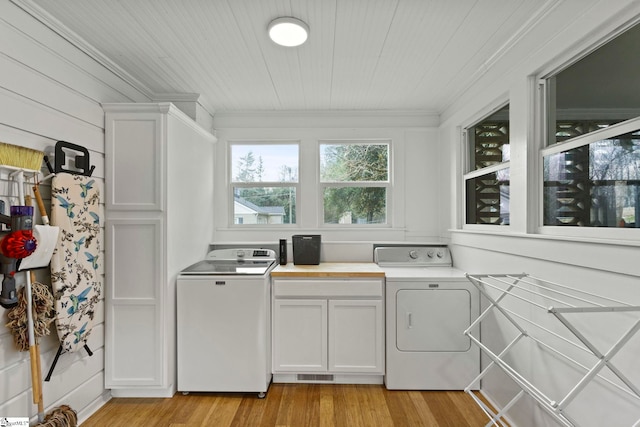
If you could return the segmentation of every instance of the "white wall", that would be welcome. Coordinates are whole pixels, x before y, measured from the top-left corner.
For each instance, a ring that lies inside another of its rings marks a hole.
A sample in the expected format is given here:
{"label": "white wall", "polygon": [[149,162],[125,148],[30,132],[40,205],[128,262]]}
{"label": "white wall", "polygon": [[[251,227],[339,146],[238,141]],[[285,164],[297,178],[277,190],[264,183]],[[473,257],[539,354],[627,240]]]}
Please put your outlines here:
{"label": "white wall", "polygon": [[[473,86],[443,114],[439,132],[443,186],[446,190],[441,193],[443,239],[450,241],[455,265],[470,273],[525,273],[615,297],[633,304],[640,304],[640,271],[636,263],[640,239],[621,241],[583,237],[562,238],[537,234],[537,209],[535,162],[537,158],[533,102],[535,77],[541,73],[549,72],[578,57],[619,29],[640,18],[640,5],[637,1],[621,0],[570,0],[561,2],[548,2],[549,14],[536,17],[535,28],[512,40],[514,49],[498,53],[492,60],[492,66],[479,75]],[[508,100],[510,102],[511,144],[511,226],[466,229],[462,226],[464,207],[462,200],[462,146],[460,128],[471,124],[493,108]],[[598,381],[568,407],[568,413],[578,419],[580,426],[631,425],[640,417],[640,402]],[[556,362],[533,346],[527,351],[519,353],[515,365],[552,397],[561,396],[572,380],[571,369]],[[520,427],[557,425],[528,398],[509,411],[512,421]],[[640,338],[636,337],[618,358],[619,367],[640,385],[640,377],[635,360],[640,348]],[[509,381],[492,376],[483,383],[483,393],[502,405],[514,388]],[[589,333],[599,342],[610,339],[617,324],[612,318],[604,316],[588,324]],[[495,344],[507,340],[508,330],[504,322],[491,319],[482,330],[483,339]],[[528,319],[539,321],[550,314],[538,314],[532,309],[521,313]],[[568,349],[570,355],[582,358],[581,351]]]}
{"label": "white wall", "polygon": [[[527,273],[535,277],[550,280],[588,292],[603,295],[635,305],[640,305],[639,279],[637,275],[613,273],[602,263],[596,261],[602,253],[609,252],[596,245],[577,245],[565,248],[572,252],[580,251],[583,258],[591,260],[593,267],[575,266],[544,257],[513,255],[529,249],[527,239],[516,237],[498,237],[476,236],[497,250],[486,249],[477,242],[468,242],[455,234],[452,246],[454,261],[468,273]],[[567,408],[567,413],[576,419],[580,427],[631,426],[640,418],[640,401],[600,379],[596,380],[583,390]],[[548,350],[534,345],[531,339],[525,338],[516,346],[513,359],[507,358],[518,371],[551,399],[561,401],[586,371],[580,369]],[[640,318],[637,314],[618,313],[570,314],[566,317],[604,353],[609,350],[628,328]],[[497,353],[516,336],[515,330],[507,326],[508,322],[494,311],[483,324],[482,341]],[[511,299],[505,305],[529,320],[542,325],[565,337],[578,341],[554,316],[543,309]],[[541,427],[558,425],[538,407],[531,404],[531,399],[525,398],[508,413],[517,427]],[[637,357],[640,352],[640,336],[636,335],[612,360],[613,365],[638,386],[640,382]],[[499,370],[493,369],[482,385],[482,391],[493,401],[502,406],[515,395],[517,388],[512,381],[499,374]],[[587,353],[552,337],[527,321],[517,320],[531,335],[542,339],[589,368],[595,366],[598,360]],[[545,299],[540,301],[543,307],[560,306],[556,301]],[[609,379],[614,379],[607,367],[600,372]],[[482,363],[485,367],[489,361],[485,356]],[[569,298],[553,295],[565,300]]]}
{"label": "white wall", "polygon": [[[438,162],[437,125],[439,120],[436,115],[418,112],[311,112],[257,113],[217,114],[214,121],[218,140],[216,156],[215,179],[217,204],[215,238],[216,242],[263,242],[276,244],[279,238],[287,238],[290,244],[292,235],[305,233],[322,234],[323,249],[335,242],[331,250],[323,250],[321,261],[370,261],[372,257],[371,245],[354,244],[349,248],[349,242],[438,241],[440,208],[434,201],[438,198]],[[317,187],[317,165],[313,163],[313,150],[318,150],[318,141],[325,139],[389,139],[392,145],[393,187],[388,218],[391,227],[352,227],[326,226],[322,224],[320,205],[321,199],[315,191]],[[232,207],[229,189],[229,141],[282,141],[300,141],[301,173],[301,191],[297,217],[298,223],[292,226],[263,227],[259,228],[232,226]]]}
{"label": "white wall", "polygon": [[[0,141],[43,151],[61,139],[85,147],[90,151],[91,162],[96,168],[92,176],[99,180],[104,180],[104,115],[101,102],[133,102],[149,101],[145,95],[113,74],[9,1],[1,1],[0,7]],[[45,383],[43,392],[46,411],[63,404],[69,404],[83,419],[110,396],[104,388],[103,372],[104,342],[104,308],[100,303],[95,315],[95,326],[88,343],[94,355],[90,357],[83,351],[61,355],[50,382]],[[0,328],[0,413],[4,416],[35,416],[38,410],[32,402],[30,376],[29,353],[15,351],[12,337],[6,328]],[[56,331],[52,326],[52,334],[41,341],[43,376],[47,373],[58,346]],[[37,271],[38,281],[50,284],[50,274],[47,268]],[[9,191],[5,175],[0,180],[0,197],[6,196]],[[41,188],[48,210],[50,203],[50,188],[48,183]],[[3,325],[7,320],[5,310],[0,308]]]}

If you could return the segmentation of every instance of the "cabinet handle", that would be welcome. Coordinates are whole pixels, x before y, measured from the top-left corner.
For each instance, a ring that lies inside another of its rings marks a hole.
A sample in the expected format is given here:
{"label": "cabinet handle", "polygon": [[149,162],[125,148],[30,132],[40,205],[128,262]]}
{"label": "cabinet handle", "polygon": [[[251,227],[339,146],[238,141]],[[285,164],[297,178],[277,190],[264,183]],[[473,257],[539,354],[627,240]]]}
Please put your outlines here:
{"label": "cabinet handle", "polygon": [[407,328],[410,329],[412,328],[412,314],[411,312],[407,312]]}

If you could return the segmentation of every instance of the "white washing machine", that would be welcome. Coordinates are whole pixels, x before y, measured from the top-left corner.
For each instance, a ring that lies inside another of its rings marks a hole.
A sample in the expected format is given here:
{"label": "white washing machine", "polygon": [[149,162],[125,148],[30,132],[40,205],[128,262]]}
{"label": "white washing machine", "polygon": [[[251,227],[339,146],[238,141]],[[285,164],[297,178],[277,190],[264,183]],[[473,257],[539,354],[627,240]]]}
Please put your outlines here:
{"label": "white washing machine", "polygon": [[386,367],[385,384],[388,389],[433,390],[463,390],[480,374],[480,351],[464,333],[480,313],[480,296],[478,291],[466,277],[463,271],[453,268],[450,251],[446,245],[386,246],[374,247],[374,260],[386,273]]}
{"label": "white washing machine", "polygon": [[177,280],[177,387],[182,393],[195,392],[257,392],[259,397],[264,397],[272,379],[271,368],[271,332],[270,317],[271,299],[269,275],[275,264],[275,254],[273,250],[258,248],[212,250],[205,259],[183,270]]}

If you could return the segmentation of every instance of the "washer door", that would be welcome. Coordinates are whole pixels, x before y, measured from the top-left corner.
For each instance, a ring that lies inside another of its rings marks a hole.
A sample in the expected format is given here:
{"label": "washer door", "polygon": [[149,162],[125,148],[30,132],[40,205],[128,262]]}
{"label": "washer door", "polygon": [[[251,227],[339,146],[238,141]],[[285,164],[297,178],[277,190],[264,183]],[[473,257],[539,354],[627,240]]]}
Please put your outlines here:
{"label": "washer door", "polygon": [[396,295],[396,345],[399,351],[433,352],[463,352],[468,351],[471,345],[471,341],[464,333],[471,323],[471,295],[469,291],[464,289],[404,289],[398,291]]}

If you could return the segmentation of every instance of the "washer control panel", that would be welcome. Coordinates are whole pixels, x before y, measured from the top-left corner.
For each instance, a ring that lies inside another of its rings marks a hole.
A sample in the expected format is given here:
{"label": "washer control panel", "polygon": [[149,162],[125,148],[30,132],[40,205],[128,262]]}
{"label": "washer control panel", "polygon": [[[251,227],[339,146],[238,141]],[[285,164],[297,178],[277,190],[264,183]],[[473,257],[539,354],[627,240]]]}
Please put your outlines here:
{"label": "washer control panel", "polygon": [[374,262],[382,266],[414,266],[418,267],[425,266],[452,266],[452,260],[449,248],[445,245],[400,245],[396,246],[378,246],[374,248]]}

